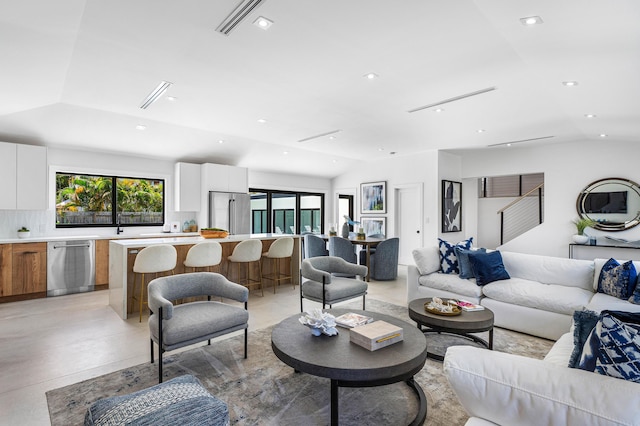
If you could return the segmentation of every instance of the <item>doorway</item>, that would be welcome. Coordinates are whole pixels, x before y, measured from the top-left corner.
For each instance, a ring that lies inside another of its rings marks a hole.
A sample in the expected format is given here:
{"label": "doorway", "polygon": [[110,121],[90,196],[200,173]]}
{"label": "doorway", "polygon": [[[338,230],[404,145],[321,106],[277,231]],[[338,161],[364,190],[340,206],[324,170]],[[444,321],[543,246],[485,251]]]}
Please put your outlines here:
{"label": "doorway", "polygon": [[396,228],[396,234],[399,238],[400,242],[399,249],[399,264],[406,265],[413,264],[412,250],[423,247],[423,184],[421,183],[398,185],[394,188],[396,204],[395,206]]}

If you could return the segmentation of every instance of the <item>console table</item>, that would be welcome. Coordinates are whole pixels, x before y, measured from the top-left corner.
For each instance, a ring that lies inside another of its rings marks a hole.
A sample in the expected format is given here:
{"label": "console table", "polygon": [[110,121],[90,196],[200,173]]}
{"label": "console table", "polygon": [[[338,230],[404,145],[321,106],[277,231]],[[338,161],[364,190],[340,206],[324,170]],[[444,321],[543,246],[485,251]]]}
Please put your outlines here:
{"label": "console table", "polygon": [[596,258],[602,258],[606,259],[613,258],[620,260],[636,260],[640,261],[640,246],[622,243],[618,244],[599,243],[594,245],[569,244],[569,258],[574,259],[592,260]]}

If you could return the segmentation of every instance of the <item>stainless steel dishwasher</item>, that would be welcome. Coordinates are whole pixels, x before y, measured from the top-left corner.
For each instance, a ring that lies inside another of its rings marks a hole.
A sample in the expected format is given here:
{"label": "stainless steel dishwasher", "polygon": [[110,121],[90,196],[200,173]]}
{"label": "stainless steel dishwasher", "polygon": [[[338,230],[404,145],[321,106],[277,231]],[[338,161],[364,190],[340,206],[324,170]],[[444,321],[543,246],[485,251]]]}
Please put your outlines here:
{"label": "stainless steel dishwasher", "polygon": [[93,291],[95,284],[95,244],[94,240],[70,240],[66,241],[47,242],[47,296],[56,296],[74,293]]}

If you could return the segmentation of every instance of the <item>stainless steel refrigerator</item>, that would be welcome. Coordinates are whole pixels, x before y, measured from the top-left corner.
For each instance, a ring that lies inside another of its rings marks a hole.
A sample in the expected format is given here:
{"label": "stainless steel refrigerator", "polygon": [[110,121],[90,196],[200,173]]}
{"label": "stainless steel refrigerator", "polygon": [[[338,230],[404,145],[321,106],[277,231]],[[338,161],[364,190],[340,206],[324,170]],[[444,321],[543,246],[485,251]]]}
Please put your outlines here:
{"label": "stainless steel refrigerator", "polygon": [[247,234],[251,234],[250,223],[251,207],[249,194],[239,193],[216,192],[212,191],[209,194],[209,220],[208,227],[213,228],[213,227],[228,230],[231,235]]}

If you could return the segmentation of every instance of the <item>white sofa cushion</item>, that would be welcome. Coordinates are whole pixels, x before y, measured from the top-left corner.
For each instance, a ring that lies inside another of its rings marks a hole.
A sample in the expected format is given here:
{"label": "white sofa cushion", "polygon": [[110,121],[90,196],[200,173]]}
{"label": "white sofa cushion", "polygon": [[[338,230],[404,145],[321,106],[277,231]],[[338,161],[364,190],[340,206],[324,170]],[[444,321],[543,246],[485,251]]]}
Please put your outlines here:
{"label": "white sofa cushion", "polygon": [[616,297],[602,293],[595,293],[586,308],[596,312],[600,312],[604,310],[608,310],[632,312],[640,312],[640,305],[633,304],[625,300],[620,299]]}
{"label": "white sofa cushion", "polygon": [[568,315],[572,315],[574,310],[580,310],[588,304],[593,294],[591,291],[580,288],[557,285],[550,285],[524,279],[520,278],[510,278],[512,279],[498,281],[485,285],[482,289],[484,296],[506,303],[538,309]]}
{"label": "white sofa cushion", "polygon": [[563,367],[568,367],[569,360],[572,353],[574,345],[573,328],[572,326],[571,332],[566,333],[561,336],[552,347],[545,357],[543,361]]}
{"label": "white sofa cushion", "polygon": [[452,346],[447,349],[443,367],[446,376],[468,414],[500,425],[539,425],[560,426],[573,425],[588,426],[629,425],[638,424],[638,409],[640,402],[640,385],[636,383],[575,369],[555,365],[549,362],[495,351],[466,346]]}
{"label": "white sofa cushion", "polygon": [[441,270],[440,255],[439,249],[435,246],[430,246],[412,250],[412,254],[416,265],[421,275],[424,275],[436,272]]}
{"label": "white sofa cushion", "polygon": [[463,296],[478,298],[482,297],[482,288],[475,283],[475,279],[471,279],[467,280],[459,278],[459,275],[455,274],[433,273],[432,274],[420,276],[418,281],[421,285],[436,289],[451,292]]}
{"label": "white sofa cushion", "polygon": [[558,284],[563,286],[578,287],[587,290],[592,290],[594,271],[594,262],[589,261],[519,253],[511,252],[501,252],[505,268],[511,277],[515,277],[547,284]]}

